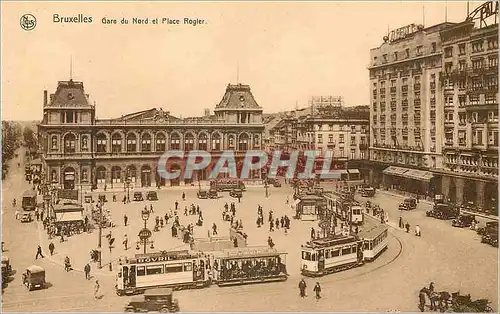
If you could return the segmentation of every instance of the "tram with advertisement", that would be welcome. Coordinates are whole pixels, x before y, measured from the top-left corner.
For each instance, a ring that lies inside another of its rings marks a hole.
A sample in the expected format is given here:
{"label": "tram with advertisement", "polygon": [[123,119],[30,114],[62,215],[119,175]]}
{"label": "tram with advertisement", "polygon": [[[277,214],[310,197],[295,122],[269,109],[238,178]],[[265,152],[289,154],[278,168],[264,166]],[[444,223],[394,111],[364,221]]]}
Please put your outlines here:
{"label": "tram with advertisement", "polygon": [[328,210],[335,213],[338,216],[347,221],[351,221],[353,225],[362,225],[364,222],[364,218],[363,207],[358,202],[344,198],[342,195],[329,193],[325,193],[324,197],[325,197]]}
{"label": "tram with advertisement", "polygon": [[118,271],[115,288],[118,295],[128,295],[141,293],[150,288],[171,288],[177,290],[209,287],[213,284],[220,286],[226,286],[283,281],[287,279],[288,275],[286,269],[286,253],[282,253],[268,247],[255,247],[233,248],[203,253],[199,251],[165,251],[156,253],[138,254],[133,258],[119,261]]}
{"label": "tram with advertisement", "polygon": [[313,277],[321,276],[364,265],[365,261],[372,261],[382,253],[388,246],[387,235],[387,226],[378,224],[377,225],[359,233],[358,235],[336,235],[324,238],[314,239],[302,246],[302,250],[301,273],[306,276]]}
{"label": "tram with advertisement", "polygon": [[210,190],[214,190],[218,192],[231,191],[237,189],[241,189],[239,190],[245,191],[246,189],[244,182],[240,180],[232,179],[216,179],[218,180],[214,180],[210,181]]}

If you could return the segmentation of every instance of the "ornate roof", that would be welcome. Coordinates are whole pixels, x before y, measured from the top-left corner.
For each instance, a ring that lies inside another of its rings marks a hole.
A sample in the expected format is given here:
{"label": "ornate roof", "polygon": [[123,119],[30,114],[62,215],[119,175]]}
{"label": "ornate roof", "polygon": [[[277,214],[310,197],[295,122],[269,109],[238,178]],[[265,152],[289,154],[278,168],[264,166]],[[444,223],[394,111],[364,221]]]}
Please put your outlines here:
{"label": "ornate roof", "polygon": [[165,111],[161,108],[157,109],[156,107],[151,109],[145,110],[125,115],[119,118],[113,119],[114,120],[125,121],[129,122],[140,121],[145,121],[149,120],[152,121],[156,121],[179,120],[179,118],[172,116],[169,111]]}
{"label": "ornate roof", "polygon": [[222,99],[215,109],[217,111],[229,109],[252,109],[263,110],[257,103],[254,98],[249,85],[244,85],[240,84],[234,85],[228,84],[226,91]]}
{"label": "ornate roof", "polygon": [[49,107],[91,107],[91,104],[89,103],[88,94],[85,94],[83,82],[76,82],[72,80],[67,81],[59,81],[57,88],[55,93],[50,95],[50,102],[46,105]]}

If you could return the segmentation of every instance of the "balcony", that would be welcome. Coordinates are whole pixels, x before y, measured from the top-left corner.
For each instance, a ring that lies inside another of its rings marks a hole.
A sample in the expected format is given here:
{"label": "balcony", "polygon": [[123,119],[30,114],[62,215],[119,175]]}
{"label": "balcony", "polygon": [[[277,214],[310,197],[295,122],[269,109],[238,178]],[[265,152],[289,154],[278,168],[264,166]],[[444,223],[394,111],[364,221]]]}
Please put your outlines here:
{"label": "balcony", "polygon": [[431,108],[435,108],[436,104],[436,98],[431,98],[430,101]]}
{"label": "balcony", "polygon": [[444,107],[451,108],[453,108],[454,107],[454,103],[445,103]]}
{"label": "balcony", "polygon": [[418,98],[414,100],[414,108],[420,108],[421,106],[421,102],[420,98]]}
{"label": "balcony", "polygon": [[418,84],[414,84],[414,90],[417,91],[421,89],[421,84],[417,83]]}

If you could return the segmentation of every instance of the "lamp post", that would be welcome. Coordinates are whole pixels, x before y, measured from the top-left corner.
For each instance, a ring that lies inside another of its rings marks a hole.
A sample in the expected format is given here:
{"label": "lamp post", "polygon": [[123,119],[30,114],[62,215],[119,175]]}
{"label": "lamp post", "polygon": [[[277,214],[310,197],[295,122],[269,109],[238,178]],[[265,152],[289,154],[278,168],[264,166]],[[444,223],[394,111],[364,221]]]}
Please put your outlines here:
{"label": "lamp post", "polygon": [[146,254],[146,248],[148,243],[148,239],[150,238],[152,234],[150,230],[147,227],[147,222],[150,216],[150,213],[146,208],[142,210],[141,215],[144,222],[144,227],[139,233],[139,237],[142,242],[143,242],[144,250],[144,254]]}
{"label": "lamp post", "polygon": [[267,179],[265,183],[266,198],[270,196],[269,195],[268,189],[269,187]]}
{"label": "lamp post", "polygon": [[96,205],[99,206],[99,217],[98,222],[99,226],[98,245],[98,267],[99,269],[102,268],[102,254],[101,250],[102,244],[102,208],[103,204],[100,200],[99,203]]}

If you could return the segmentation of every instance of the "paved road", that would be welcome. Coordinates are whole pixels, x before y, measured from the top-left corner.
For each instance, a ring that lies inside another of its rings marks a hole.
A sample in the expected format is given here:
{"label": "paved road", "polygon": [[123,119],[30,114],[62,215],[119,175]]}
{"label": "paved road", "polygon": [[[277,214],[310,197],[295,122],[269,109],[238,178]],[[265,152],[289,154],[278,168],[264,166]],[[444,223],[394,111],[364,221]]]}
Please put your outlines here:
{"label": "paved road", "polygon": [[[221,288],[213,287],[207,289],[178,291],[174,294],[179,300],[182,311],[383,311],[390,309],[405,311],[416,311],[418,289],[432,281],[436,282],[437,289],[455,290],[470,293],[475,297],[487,297],[496,301],[497,283],[497,263],[496,250],[478,242],[473,233],[468,230],[452,228],[448,223],[424,217],[425,209],[422,204],[416,211],[404,214],[413,226],[419,222],[423,233],[422,239],[398,230],[390,229],[389,248],[379,259],[362,267],[316,279],[306,279],[310,296],[305,299],[299,299],[297,285],[299,280],[300,246],[309,236],[311,226],[317,227],[316,223],[292,220],[291,230],[287,236],[280,230],[269,233],[267,224],[258,230],[255,225],[257,204],[261,204],[266,214],[270,208],[279,216],[286,214],[291,217],[294,213],[284,200],[293,193],[289,187],[271,189],[270,197],[266,199],[264,189],[250,189],[246,192],[241,204],[237,204],[237,218],[242,219],[245,231],[249,236],[249,245],[265,245],[267,237],[271,234],[279,250],[288,252],[287,263],[291,275],[288,281],[280,283]],[[23,224],[14,220],[14,213],[9,200],[20,195],[27,186],[21,173],[12,169],[4,184],[4,195],[3,236],[16,273],[3,294],[3,310],[8,312],[17,311],[121,311],[128,297],[117,297],[114,292],[114,273],[105,269],[93,271],[103,286],[104,298],[97,301],[93,299],[93,282],[84,280],[82,272],[74,271],[66,273],[59,264],[65,254],[70,256],[76,269],[82,268],[88,259],[88,251],[96,246],[97,233],[83,234],[72,237],[65,243],[56,243],[56,257],[33,261],[37,243],[40,238],[46,250],[46,240],[35,223]],[[142,225],[140,212],[146,202],[126,204],[108,202],[107,206],[111,211],[117,225],[112,232],[118,242],[111,255],[112,260],[123,254],[135,254],[135,247],[125,252],[120,244],[124,233],[128,235],[130,243]],[[218,225],[219,235],[228,235],[228,223],[222,221],[221,212],[224,202],[233,201],[226,195],[215,202],[196,199],[195,190],[188,190],[186,204],[199,203],[205,218],[205,226],[195,229],[196,236],[205,237],[213,221]],[[24,267],[35,263],[47,269],[47,279],[51,284],[48,289],[30,292],[23,288],[20,282],[20,273]],[[180,202],[182,190],[166,189],[159,193],[160,201],[154,203],[155,215],[163,214],[171,208],[176,199]],[[157,249],[180,247],[180,240],[171,238],[168,226],[153,236]],[[379,195],[372,200],[382,204],[390,213],[391,222],[396,221],[399,198]],[[316,280],[323,286],[323,298],[319,302],[314,300],[311,290]],[[180,210],[181,223],[194,222],[195,216],[185,217]],[[123,226],[123,213],[129,216],[130,226]],[[105,251],[104,260],[110,260],[109,254]],[[153,226],[153,218],[148,225]]]}

